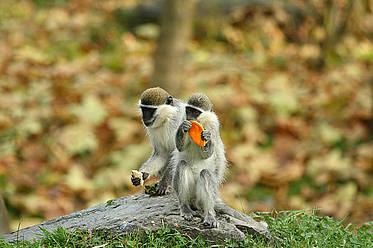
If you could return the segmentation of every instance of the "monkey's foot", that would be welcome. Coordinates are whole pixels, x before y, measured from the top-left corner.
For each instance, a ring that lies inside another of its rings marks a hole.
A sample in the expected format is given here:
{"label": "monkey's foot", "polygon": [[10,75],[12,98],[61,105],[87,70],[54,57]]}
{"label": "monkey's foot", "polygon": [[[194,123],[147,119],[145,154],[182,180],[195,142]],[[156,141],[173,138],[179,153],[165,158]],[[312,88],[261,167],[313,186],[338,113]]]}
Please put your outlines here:
{"label": "monkey's foot", "polygon": [[153,196],[157,195],[156,186],[154,185],[146,185],[145,184],[144,189],[145,194],[147,194],[151,196]]}
{"label": "monkey's foot", "polygon": [[164,194],[169,193],[168,188],[168,187],[167,183],[165,183],[161,181],[158,182],[154,184],[156,185],[154,185],[156,189],[156,195],[166,195]]}
{"label": "monkey's foot", "polygon": [[180,213],[181,217],[185,218],[184,219],[189,221],[193,219],[194,211],[191,210],[189,206],[185,205],[182,205],[180,208]]}
{"label": "monkey's foot", "polygon": [[181,214],[181,218],[182,216],[185,220],[190,221],[193,219],[193,214],[191,213],[181,213],[180,216]]}
{"label": "monkey's foot", "polygon": [[204,225],[210,228],[218,228],[219,226],[219,224],[215,217],[211,215],[209,215],[205,217],[203,222],[203,226]]}

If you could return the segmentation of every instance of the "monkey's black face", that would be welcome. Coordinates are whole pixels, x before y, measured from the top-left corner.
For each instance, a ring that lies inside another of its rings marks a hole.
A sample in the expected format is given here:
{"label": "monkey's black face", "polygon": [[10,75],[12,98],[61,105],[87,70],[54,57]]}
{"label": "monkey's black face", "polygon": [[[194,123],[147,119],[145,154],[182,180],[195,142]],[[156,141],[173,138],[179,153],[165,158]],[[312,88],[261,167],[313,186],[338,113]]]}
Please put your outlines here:
{"label": "monkey's black face", "polygon": [[189,120],[197,120],[198,116],[203,112],[198,109],[191,106],[186,106],[186,119]]}
{"label": "monkey's black face", "polygon": [[155,120],[154,116],[157,109],[156,107],[149,107],[141,106],[142,115],[142,119],[145,126],[147,127],[151,126],[154,122]]}

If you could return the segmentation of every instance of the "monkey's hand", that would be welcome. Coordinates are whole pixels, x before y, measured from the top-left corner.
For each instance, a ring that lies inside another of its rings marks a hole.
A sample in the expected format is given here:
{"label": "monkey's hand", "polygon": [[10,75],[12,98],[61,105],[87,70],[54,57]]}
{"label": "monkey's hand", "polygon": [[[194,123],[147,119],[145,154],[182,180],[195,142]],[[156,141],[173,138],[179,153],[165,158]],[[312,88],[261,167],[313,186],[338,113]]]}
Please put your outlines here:
{"label": "monkey's hand", "polygon": [[149,177],[149,173],[145,172],[139,172],[142,174],[141,178],[142,176],[142,180],[141,179],[140,177],[137,177],[133,174],[131,176],[131,181],[134,186],[137,186],[141,184],[141,182],[143,179],[143,181],[147,179]]}
{"label": "monkey's hand", "polygon": [[206,141],[207,143],[210,139],[211,141],[211,132],[207,130],[205,130],[201,132],[201,139]]}
{"label": "monkey's hand", "polygon": [[192,125],[192,123],[186,120],[181,124],[181,126],[182,130],[186,133],[187,132],[191,129]]}

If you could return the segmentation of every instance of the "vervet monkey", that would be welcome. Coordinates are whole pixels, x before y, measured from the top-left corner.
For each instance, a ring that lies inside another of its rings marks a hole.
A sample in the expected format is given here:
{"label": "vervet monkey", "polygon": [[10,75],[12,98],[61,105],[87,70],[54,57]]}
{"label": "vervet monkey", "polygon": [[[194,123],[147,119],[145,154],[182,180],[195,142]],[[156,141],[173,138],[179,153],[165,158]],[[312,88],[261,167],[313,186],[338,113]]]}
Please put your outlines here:
{"label": "vervet monkey", "polygon": [[141,166],[139,170],[142,174],[142,178],[137,178],[132,175],[131,180],[134,185],[137,186],[152,175],[156,175],[161,177],[161,179],[156,186],[157,195],[163,195],[172,182],[172,170],[170,165],[172,152],[176,149],[175,142],[175,137],[177,129],[184,119],[184,107],[185,105],[181,100],[175,99],[163,89],[158,87],[153,88],[149,88],[142,93],[139,103],[139,108],[142,114],[142,121],[146,129],[153,150],[150,158]]}
{"label": "vervet monkey", "polygon": [[[219,121],[212,109],[212,104],[209,98],[205,94],[198,93],[192,95],[189,99],[185,108],[186,118],[179,127],[176,134],[176,144],[177,150],[173,158],[175,161],[176,166],[174,170],[173,183],[173,187],[178,197],[181,216],[187,220],[191,220],[193,216],[192,208],[202,209],[203,213],[203,222],[206,226],[213,227],[218,227],[218,223],[215,217],[215,203],[221,202],[218,188],[222,181],[227,162],[225,155],[224,146],[219,134]],[[188,120],[198,121],[205,129],[201,134],[202,140],[205,140],[205,146],[199,146],[192,141],[188,133],[192,125]]]}

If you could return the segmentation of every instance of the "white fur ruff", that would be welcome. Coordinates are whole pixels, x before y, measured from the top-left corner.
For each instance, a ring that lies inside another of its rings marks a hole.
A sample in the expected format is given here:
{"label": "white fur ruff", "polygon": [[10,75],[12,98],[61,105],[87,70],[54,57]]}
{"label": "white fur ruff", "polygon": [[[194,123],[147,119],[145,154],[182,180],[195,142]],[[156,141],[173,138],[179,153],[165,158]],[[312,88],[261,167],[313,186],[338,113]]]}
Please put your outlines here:
{"label": "white fur ruff", "polygon": [[154,107],[158,107],[154,115],[155,119],[153,123],[150,127],[146,127],[147,135],[149,136],[151,144],[153,148],[153,155],[143,165],[139,170],[144,171],[152,175],[156,175],[160,176],[160,174],[167,165],[167,163],[170,159],[171,153],[176,149],[175,140],[176,132],[178,127],[184,119],[183,111],[184,107],[183,103],[179,101],[175,101],[175,106],[167,105],[166,104]]}

